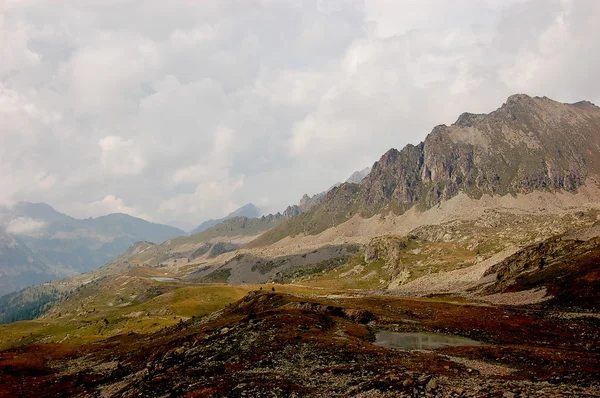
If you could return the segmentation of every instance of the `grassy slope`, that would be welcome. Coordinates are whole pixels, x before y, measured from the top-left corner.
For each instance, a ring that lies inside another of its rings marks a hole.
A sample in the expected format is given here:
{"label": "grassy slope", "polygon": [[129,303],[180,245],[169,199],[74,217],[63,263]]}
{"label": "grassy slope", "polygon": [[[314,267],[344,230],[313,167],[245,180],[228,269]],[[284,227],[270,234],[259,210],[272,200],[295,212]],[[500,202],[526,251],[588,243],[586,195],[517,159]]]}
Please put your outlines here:
{"label": "grassy slope", "polygon": [[[177,323],[182,319],[204,316],[240,299],[250,291],[260,289],[259,285],[204,285],[184,284],[176,282],[160,282],[139,278],[130,278],[125,286],[120,288],[107,281],[100,281],[78,291],[70,298],[59,304],[45,316],[36,320],[17,322],[0,326],[0,350],[15,346],[39,342],[67,342],[77,344],[98,341],[117,335],[131,332],[140,333],[149,333]],[[315,290],[307,287],[284,285],[263,285],[264,290],[274,288],[278,291],[297,294],[310,294]],[[140,291],[148,293],[147,297],[141,297]],[[122,277],[118,283],[125,283]],[[154,297],[147,292],[153,292]]]}

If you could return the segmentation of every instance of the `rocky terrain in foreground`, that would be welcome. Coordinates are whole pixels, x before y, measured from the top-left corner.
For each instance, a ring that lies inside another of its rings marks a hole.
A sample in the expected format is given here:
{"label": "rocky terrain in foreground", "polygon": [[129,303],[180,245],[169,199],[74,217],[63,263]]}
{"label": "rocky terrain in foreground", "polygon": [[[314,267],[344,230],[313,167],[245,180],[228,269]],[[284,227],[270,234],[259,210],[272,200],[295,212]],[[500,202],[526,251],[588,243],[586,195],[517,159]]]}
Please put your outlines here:
{"label": "rocky terrain in foreground", "polygon": [[[192,397],[227,396],[323,396],[394,397],[400,396],[466,397],[565,396],[594,396],[599,391],[600,321],[596,316],[562,316],[560,312],[543,312],[514,307],[495,307],[430,300],[418,300],[362,295],[308,298],[258,290],[218,312],[206,317],[181,322],[177,325],[148,335],[130,333],[85,346],[65,344],[35,344],[0,352],[0,396],[24,396],[35,390],[39,396],[187,396]],[[411,350],[391,349],[373,344],[380,331],[443,333],[478,340],[480,346]]]}

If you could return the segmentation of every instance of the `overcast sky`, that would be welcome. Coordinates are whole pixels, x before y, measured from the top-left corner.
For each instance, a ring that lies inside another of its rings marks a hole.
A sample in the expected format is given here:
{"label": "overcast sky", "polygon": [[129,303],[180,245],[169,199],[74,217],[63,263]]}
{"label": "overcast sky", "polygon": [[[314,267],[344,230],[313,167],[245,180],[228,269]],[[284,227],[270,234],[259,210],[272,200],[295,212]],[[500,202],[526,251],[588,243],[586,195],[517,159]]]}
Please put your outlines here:
{"label": "overcast sky", "polygon": [[340,1],[336,0],[141,1],[125,0],[0,0],[0,202],[43,201],[75,217],[97,216],[120,211],[159,222],[182,221],[197,224],[206,218],[217,218],[251,201],[266,212],[275,212],[297,202],[303,193],[317,193],[376,161],[386,150],[421,141],[436,124],[452,124],[461,112],[488,112],[502,105],[507,96],[519,92],[570,102],[586,99],[600,103],[600,1],[504,0],[397,0]]}

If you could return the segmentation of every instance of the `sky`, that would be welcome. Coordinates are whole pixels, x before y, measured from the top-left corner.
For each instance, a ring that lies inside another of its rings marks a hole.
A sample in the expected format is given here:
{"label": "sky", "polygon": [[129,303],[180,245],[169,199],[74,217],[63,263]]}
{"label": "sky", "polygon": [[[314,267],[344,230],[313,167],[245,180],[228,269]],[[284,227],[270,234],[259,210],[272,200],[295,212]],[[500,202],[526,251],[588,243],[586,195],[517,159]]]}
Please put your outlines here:
{"label": "sky", "polygon": [[600,1],[590,0],[300,0],[226,0],[202,1],[180,0],[0,0],[0,204],[21,201],[45,202],[70,215],[85,219],[119,211],[157,222],[187,226],[224,215],[251,201],[266,213],[282,211],[305,193],[315,194],[378,160],[388,149],[421,142],[436,124],[452,124],[462,112],[487,113],[501,106],[509,95],[520,93],[549,97],[565,103],[586,99],[600,104],[600,50]]}

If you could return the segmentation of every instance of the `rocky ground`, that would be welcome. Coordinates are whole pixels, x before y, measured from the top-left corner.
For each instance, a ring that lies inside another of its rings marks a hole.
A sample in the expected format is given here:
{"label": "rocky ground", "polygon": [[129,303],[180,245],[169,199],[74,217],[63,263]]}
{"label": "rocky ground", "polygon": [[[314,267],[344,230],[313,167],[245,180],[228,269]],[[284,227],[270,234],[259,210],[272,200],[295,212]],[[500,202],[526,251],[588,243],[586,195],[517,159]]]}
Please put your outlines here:
{"label": "rocky ground", "polygon": [[[186,396],[190,397],[227,396],[350,396],[371,397],[404,396],[476,397],[559,396],[600,396],[600,320],[595,317],[515,307],[500,307],[447,302],[440,299],[407,299],[392,297],[353,295],[309,299],[275,292],[255,291],[223,310],[202,318],[195,318],[149,335],[129,334],[82,346],[62,344],[39,344],[20,347],[0,352],[0,396],[132,396]],[[484,345],[409,351],[385,348],[373,344],[377,332],[382,330],[409,332],[434,332],[477,339]]]}

